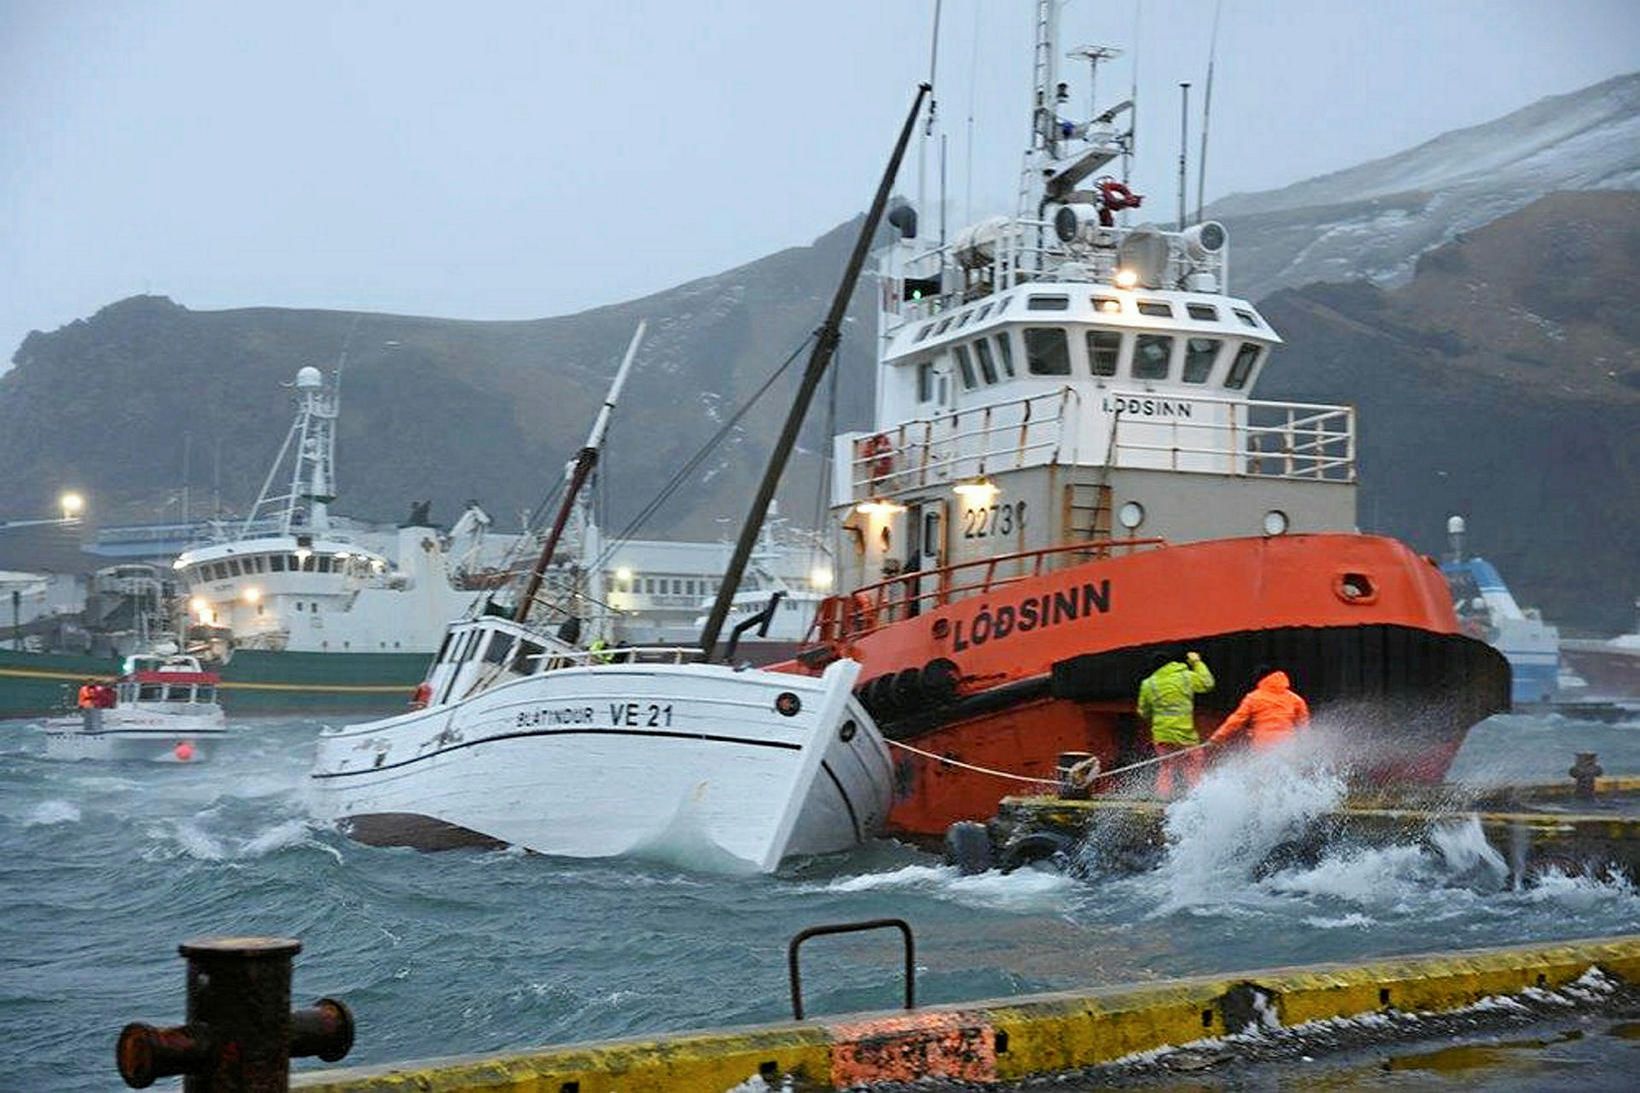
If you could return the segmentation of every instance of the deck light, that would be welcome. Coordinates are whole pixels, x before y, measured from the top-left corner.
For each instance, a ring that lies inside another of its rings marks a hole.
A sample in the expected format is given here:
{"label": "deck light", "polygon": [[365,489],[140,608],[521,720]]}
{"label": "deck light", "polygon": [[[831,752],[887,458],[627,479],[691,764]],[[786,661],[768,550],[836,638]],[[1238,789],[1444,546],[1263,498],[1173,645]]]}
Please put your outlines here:
{"label": "deck light", "polygon": [[953,486],[953,491],[960,497],[967,501],[983,505],[988,504],[1000,489],[988,476],[981,475],[975,478],[960,481]]}
{"label": "deck light", "polygon": [[72,520],[82,515],[85,507],[85,501],[83,495],[75,491],[65,491],[58,497],[63,520]]}
{"label": "deck light", "polygon": [[890,515],[904,511],[904,506],[888,501],[877,499],[873,499],[856,505],[856,512],[867,515]]}
{"label": "deck light", "polygon": [[817,566],[811,569],[810,578],[813,588],[817,590],[826,590],[832,587],[834,577],[832,572],[829,568],[822,566]]}
{"label": "deck light", "polygon": [[242,597],[247,604],[255,604],[259,602],[261,598],[261,591],[257,588],[253,586],[243,589]]}
{"label": "deck light", "polygon": [[1130,269],[1119,269],[1114,276],[1113,282],[1118,288],[1129,289],[1134,288],[1138,282],[1138,273]]}
{"label": "deck light", "polygon": [[615,572],[616,581],[628,586],[629,590],[633,577],[633,573],[631,569],[627,567],[619,567]]}
{"label": "deck light", "polygon": [[203,619],[209,608],[209,602],[202,596],[195,596],[190,599],[189,604],[192,610]]}
{"label": "deck light", "polygon": [[299,546],[293,553],[299,564],[305,562],[312,554],[311,550],[305,547]]}

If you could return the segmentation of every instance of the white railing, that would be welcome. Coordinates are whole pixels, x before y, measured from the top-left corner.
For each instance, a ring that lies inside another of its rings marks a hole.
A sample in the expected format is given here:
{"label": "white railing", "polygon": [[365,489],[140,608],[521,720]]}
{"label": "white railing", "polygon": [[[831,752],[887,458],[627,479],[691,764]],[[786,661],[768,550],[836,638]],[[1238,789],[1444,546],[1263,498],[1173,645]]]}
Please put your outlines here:
{"label": "white railing", "polygon": [[614,646],[598,650],[548,651],[540,657],[532,656],[526,659],[538,661],[544,657],[546,663],[543,670],[550,671],[571,667],[617,663],[666,664],[678,665],[704,660],[704,651],[698,647],[671,645],[646,645],[642,646]]}
{"label": "white railing", "polygon": [[[1087,400],[1073,387],[1052,392],[909,421],[879,433],[857,433],[838,437],[837,461],[847,468],[847,493],[839,502],[856,503],[1032,466],[1078,465],[1284,479],[1354,482],[1356,477],[1355,413],[1352,407],[1149,392],[1100,391]],[[1157,412],[1138,417],[1123,409],[1129,405]]]}
{"label": "white railing", "polygon": [[[989,258],[983,262],[976,257],[974,240],[959,237],[942,246],[914,254],[896,266],[892,252],[878,271],[883,280],[939,278],[940,292],[915,300],[903,300],[896,284],[890,311],[898,317],[884,326],[885,334],[905,323],[925,320],[968,302],[1036,281],[1057,279],[1110,283],[1118,270],[1118,243],[1131,229],[1119,227],[1105,229],[1109,245],[1061,244],[1052,222],[1017,217],[995,226],[979,243]],[[1193,260],[1170,238],[1169,254],[1158,279],[1160,288],[1178,288],[1190,273],[1213,273],[1224,291],[1225,259],[1221,251]]]}
{"label": "white railing", "polygon": [[839,439],[848,444],[848,479],[852,500],[865,500],[938,483],[951,482],[1029,466],[1077,462],[1076,430],[1064,427],[1080,418],[1080,394],[1069,386],[1050,393],[957,411],[931,418],[912,420],[880,434],[856,434]]}
{"label": "white railing", "polygon": [[[1114,466],[1220,473],[1249,477],[1355,482],[1356,478],[1355,411],[1349,406],[1229,399],[1194,395],[1172,401],[1204,412],[1190,416],[1132,418],[1116,413],[1111,451]],[[1117,404],[1163,400],[1167,397],[1144,393],[1112,392]]]}

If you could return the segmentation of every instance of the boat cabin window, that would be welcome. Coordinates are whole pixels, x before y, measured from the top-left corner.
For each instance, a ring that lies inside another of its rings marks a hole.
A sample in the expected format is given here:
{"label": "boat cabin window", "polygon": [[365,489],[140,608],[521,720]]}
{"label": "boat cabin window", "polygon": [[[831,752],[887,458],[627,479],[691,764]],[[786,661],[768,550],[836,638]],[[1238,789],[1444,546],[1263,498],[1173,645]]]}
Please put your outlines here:
{"label": "boat cabin window", "polygon": [[953,346],[953,352],[957,361],[964,389],[973,389],[976,385],[976,379],[973,367],[966,349],[962,345]]}
{"label": "boat cabin window", "polygon": [[236,559],[228,559],[227,564],[229,576],[237,577],[241,575],[240,562]]}
{"label": "boat cabin window", "polygon": [[923,325],[914,338],[914,343],[922,341],[927,338],[931,331],[934,324],[930,322]]}
{"label": "boat cabin window", "polygon": [[1258,321],[1250,312],[1239,309],[1234,309],[1235,315],[1241,320],[1243,324],[1251,328],[1257,329],[1259,325]]}
{"label": "boat cabin window", "polygon": [[1028,369],[1032,375],[1069,375],[1071,371],[1066,333],[1062,328],[1027,328],[1023,332]]}
{"label": "boat cabin window", "polygon": [[996,314],[1000,315],[1010,307],[1013,297],[1009,296],[1005,296],[996,302]]}
{"label": "boat cabin window", "polygon": [[545,653],[545,646],[528,640],[520,640],[514,666],[516,672],[527,675],[532,674],[540,667],[541,659]]}
{"label": "boat cabin window", "polygon": [[317,571],[321,573],[328,573],[332,572],[333,560],[331,555],[317,555]]}
{"label": "boat cabin window", "polygon": [[917,365],[917,397],[919,402],[928,402],[934,399],[934,367],[932,362],[924,360]]}
{"label": "boat cabin window", "polygon": [[1197,303],[1187,303],[1187,313],[1191,319],[1203,321],[1218,321],[1217,309],[1212,305]]}
{"label": "boat cabin window", "polygon": [[1220,339],[1193,337],[1186,340],[1183,376],[1183,382],[1197,384],[1206,383],[1218,355]]}
{"label": "boat cabin window", "polygon": [[938,324],[934,331],[934,335],[942,334],[950,325],[952,321],[952,317],[947,317]]}
{"label": "boat cabin window", "polygon": [[1096,376],[1106,377],[1116,375],[1123,335],[1117,331],[1094,329],[1086,332],[1087,351],[1092,374]]}
{"label": "boat cabin window", "polygon": [[443,662],[450,648],[453,636],[448,630],[445,635],[435,658],[435,663],[439,663]]}
{"label": "boat cabin window", "polygon": [[173,684],[166,687],[165,701],[185,703],[193,700],[193,689],[192,685]]}
{"label": "boat cabin window", "polygon": [[968,323],[974,314],[972,311],[961,313],[953,329],[960,328]]}
{"label": "boat cabin window", "polygon": [[207,704],[215,702],[216,698],[215,687],[212,685],[202,685],[197,688],[196,697],[196,702]]}
{"label": "boat cabin window", "polygon": [[1133,378],[1141,380],[1159,380],[1167,378],[1174,339],[1171,335],[1141,334],[1136,337],[1132,368]]}
{"label": "boat cabin window", "polygon": [[1145,300],[1139,300],[1136,305],[1139,313],[1146,316],[1165,317],[1171,318],[1173,314],[1171,306],[1166,301]]}
{"label": "boat cabin window", "polygon": [[1043,310],[1060,311],[1067,310],[1069,305],[1069,297],[1065,295],[1033,295],[1028,297],[1027,310]]}
{"label": "boat cabin window", "polygon": [[1259,357],[1261,350],[1257,344],[1249,342],[1242,344],[1230,368],[1224,384],[1229,389],[1243,389]]}
{"label": "boat cabin window", "polygon": [[153,683],[142,683],[138,689],[138,701],[149,702],[156,702],[162,700],[164,689],[162,685]]}
{"label": "boat cabin window", "polygon": [[1016,375],[1013,359],[1011,337],[1005,330],[995,336],[995,343],[1000,364],[1005,375],[1012,377]]}
{"label": "boat cabin window", "polygon": [[484,651],[483,659],[489,663],[502,664],[506,662],[514,644],[514,635],[506,632],[496,631]]}
{"label": "boat cabin window", "polygon": [[284,572],[285,568],[285,555],[281,554],[274,554],[269,557],[270,570],[273,572]]}
{"label": "boat cabin window", "polygon": [[1097,311],[1108,314],[1121,313],[1121,304],[1119,299],[1113,297],[1094,295],[1090,300]]}
{"label": "boat cabin window", "polygon": [[466,636],[467,641],[463,644],[457,663],[465,663],[471,659],[478,645],[484,635],[484,631],[475,629],[468,632]]}
{"label": "boat cabin window", "polygon": [[986,303],[976,313],[974,319],[976,323],[984,320],[991,309],[993,305],[990,303]]}
{"label": "boat cabin window", "polygon": [[977,359],[984,382],[988,385],[997,383],[999,377],[986,339],[980,338],[972,342],[972,348]]}

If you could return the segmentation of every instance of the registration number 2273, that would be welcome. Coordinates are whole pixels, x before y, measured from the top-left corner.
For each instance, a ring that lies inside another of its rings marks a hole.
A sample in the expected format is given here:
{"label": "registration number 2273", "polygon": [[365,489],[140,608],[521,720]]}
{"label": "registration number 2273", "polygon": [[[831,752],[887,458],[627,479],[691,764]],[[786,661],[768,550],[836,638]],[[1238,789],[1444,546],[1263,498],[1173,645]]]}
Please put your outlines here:
{"label": "registration number 2273", "polygon": [[673,709],[672,704],[664,704],[628,702],[626,703],[610,703],[611,724],[617,727],[668,727],[672,725]]}
{"label": "registration number 2273", "polygon": [[1026,503],[1022,500],[1017,502],[976,507],[965,507],[962,512],[963,524],[963,537],[967,539],[1009,535],[1024,529],[1026,520]]}

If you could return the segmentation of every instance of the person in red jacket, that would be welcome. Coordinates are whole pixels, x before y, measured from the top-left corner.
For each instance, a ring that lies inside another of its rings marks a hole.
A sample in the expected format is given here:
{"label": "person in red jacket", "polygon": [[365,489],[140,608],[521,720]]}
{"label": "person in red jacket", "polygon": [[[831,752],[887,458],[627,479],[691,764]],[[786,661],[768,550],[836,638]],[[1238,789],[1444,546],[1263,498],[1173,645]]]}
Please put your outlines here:
{"label": "person in red jacket", "polygon": [[1265,751],[1278,746],[1290,738],[1297,729],[1308,725],[1310,718],[1307,702],[1291,688],[1290,681],[1285,672],[1260,666],[1254,673],[1257,684],[1209,738],[1208,744],[1223,745],[1238,733],[1246,731],[1252,748],[1257,751]]}

